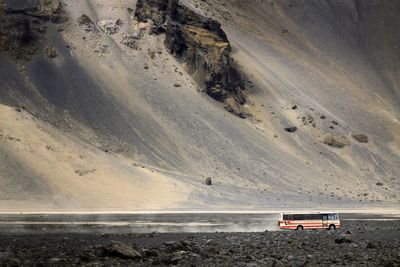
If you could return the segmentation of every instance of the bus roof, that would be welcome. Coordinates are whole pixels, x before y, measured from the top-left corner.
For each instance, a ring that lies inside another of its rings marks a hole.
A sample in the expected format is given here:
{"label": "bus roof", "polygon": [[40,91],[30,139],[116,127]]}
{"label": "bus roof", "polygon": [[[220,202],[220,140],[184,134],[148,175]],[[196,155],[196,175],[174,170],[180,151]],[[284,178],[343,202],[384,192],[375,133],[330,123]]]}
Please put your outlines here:
{"label": "bus roof", "polygon": [[332,211],[328,211],[314,212],[316,211],[312,212],[305,212],[301,211],[303,212],[283,212],[280,214],[338,214],[338,212]]}

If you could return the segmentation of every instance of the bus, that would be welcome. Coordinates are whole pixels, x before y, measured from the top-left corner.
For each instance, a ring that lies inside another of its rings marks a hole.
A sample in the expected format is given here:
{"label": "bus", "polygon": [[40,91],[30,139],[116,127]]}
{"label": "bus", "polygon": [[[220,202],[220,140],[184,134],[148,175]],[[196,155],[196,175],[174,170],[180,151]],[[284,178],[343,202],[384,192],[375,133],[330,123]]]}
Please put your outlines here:
{"label": "bus", "polygon": [[326,213],[281,213],[280,218],[278,222],[278,227],[281,229],[290,229],[294,230],[313,229],[326,229],[333,230],[337,229],[341,227],[339,216],[337,212],[328,212]]}

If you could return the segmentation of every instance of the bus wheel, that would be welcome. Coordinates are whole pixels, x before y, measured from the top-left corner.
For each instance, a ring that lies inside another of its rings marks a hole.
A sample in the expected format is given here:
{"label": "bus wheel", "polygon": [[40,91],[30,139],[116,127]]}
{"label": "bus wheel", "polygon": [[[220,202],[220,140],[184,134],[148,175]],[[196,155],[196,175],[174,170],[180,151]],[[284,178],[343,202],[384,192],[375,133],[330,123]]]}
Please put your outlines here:
{"label": "bus wheel", "polygon": [[299,225],[298,227],[297,225],[297,230],[303,230],[304,229],[303,226]]}
{"label": "bus wheel", "polygon": [[329,227],[329,230],[335,230],[336,229],[335,225],[331,224]]}

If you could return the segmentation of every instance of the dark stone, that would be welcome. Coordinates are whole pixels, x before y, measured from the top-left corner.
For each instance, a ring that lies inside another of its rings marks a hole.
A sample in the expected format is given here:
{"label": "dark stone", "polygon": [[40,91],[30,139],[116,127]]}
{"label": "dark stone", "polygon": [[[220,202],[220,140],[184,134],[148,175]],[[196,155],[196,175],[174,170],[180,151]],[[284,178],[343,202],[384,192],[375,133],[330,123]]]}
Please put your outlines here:
{"label": "dark stone", "polygon": [[284,130],[291,133],[296,132],[298,128],[296,127],[285,127]]}
{"label": "dark stone", "polygon": [[127,259],[139,259],[143,257],[142,253],[136,250],[133,246],[123,243],[119,241],[113,241],[110,245],[106,246],[103,247],[103,251],[104,255],[109,256]]}
{"label": "dark stone", "polygon": [[352,133],[352,138],[356,140],[357,142],[362,143],[368,143],[369,141],[369,139],[367,135],[360,133],[354,133],[353,135]]}
{"label": "dark stone", "polygon": [[351,243],[353,242],[351,238],[347,235],[340,235],[336,237],[334,241],[336,242],[334,243],[340,244],[347,243]]}
{"label": "dark stone", "polygon": [[212,178],[211,177],[207,177],[205,180],[205,184],[210,186],[211,184],[212,186]]}

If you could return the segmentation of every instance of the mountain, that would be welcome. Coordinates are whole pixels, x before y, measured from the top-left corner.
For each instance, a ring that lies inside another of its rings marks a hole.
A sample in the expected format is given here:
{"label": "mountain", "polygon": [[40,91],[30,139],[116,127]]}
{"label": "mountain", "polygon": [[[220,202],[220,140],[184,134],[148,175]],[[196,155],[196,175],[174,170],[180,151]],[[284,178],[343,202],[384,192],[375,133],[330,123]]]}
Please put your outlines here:
{"label": "mountain", "polygon": [[301,208],[332,208],[399,207],[400,175],[400,20],[400,1],[324,0],[281,1],[197,0],[166,1],[158,0],[84,0],[1,0],[0,5],[0,211],[37,211],[41,210],[70,211],[185,210]]}

